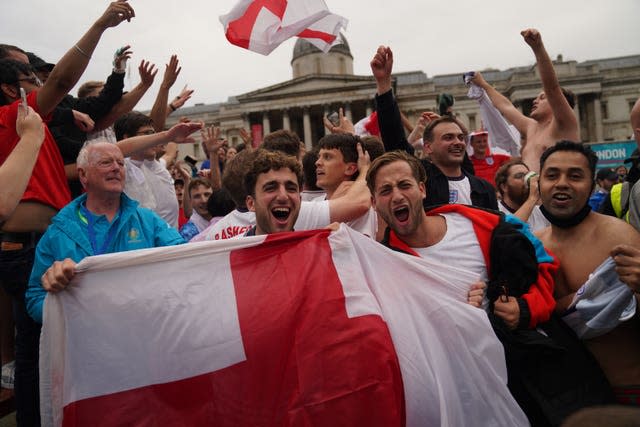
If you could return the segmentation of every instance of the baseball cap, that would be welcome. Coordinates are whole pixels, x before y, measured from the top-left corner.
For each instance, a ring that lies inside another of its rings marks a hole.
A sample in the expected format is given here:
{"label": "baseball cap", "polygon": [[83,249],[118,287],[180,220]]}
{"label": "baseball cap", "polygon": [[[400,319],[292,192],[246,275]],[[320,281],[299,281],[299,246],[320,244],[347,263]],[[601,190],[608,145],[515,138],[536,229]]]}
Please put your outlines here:
{"label": "baseball cap", "polygon": [[617,182],[619,177],[618,176],[616,172],[610,169],[604,168],[606,169],[601,169],[597,172],[596,177],[597,180],[604,180],[615,181]]}
{"label": "baseball cap", "polygon": [[38,70],[45,70],[50,71],[54,68],[55,64],[49,63],[48,63],[38,56],[31,52],[27,52],[26,55],[28,56],[29,62],[33,69]]}

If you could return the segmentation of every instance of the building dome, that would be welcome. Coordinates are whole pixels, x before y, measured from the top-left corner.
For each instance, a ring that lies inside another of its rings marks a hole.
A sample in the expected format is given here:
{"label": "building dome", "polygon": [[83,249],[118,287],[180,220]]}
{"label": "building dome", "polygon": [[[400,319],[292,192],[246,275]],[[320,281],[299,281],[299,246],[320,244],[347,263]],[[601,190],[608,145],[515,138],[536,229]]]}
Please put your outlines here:
{"label": "building dome", "polygon": [[[293,53],[291,64],[297,59],[306,55],[316,53],[322,53],[322,51],[308,41],[302,38],[298,38],[294,46]],[[335,53],[340,53],[349,57],[353,59],[350,49],[349,45],[344,35],[345,34],[340,33],[338,37],[340,42],[334,46],[329,50],[328,54]]]}
{"label": "building dome", "polygon": [[291,62],[294,78],[312,74],[342,74],[353,75],[353,58],[347,41],[342,33],[338,35],[339,43],[334,46],[325,54],[319,49],[307,40],[299,38],[294,45],[292,61]]}

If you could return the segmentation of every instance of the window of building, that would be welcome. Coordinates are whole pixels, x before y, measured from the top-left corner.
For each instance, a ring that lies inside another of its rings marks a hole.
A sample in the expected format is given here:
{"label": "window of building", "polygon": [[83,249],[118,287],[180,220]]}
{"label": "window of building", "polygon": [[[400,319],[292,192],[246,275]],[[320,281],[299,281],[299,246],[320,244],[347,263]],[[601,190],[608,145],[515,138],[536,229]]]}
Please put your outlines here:
{"label": "window of building", "polygon": [[609,118],[608,109],[608,103],[605,101],[601,101],[600,106],[601,104],[601,115],[603,120],[607,119]]}

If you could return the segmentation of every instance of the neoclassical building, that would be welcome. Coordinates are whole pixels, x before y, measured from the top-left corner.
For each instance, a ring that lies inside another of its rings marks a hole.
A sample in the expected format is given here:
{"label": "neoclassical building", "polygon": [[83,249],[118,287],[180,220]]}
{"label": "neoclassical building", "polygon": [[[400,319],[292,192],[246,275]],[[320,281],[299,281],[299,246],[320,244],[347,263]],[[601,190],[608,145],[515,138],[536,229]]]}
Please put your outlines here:
{"label": "neoclassical building", "polygon": [[[353,57],[346,39],[342,36],[342,42],[325,54],[303,39],[298,39],[293,50],[292,65],[292,79],[281,83],[229,98],[227,102],[212,104],[200,104],[182,109],[174,117],[170,117],[167,124],[172,126],[181,116],[220,126],[232,146],[241,142],[239,130],[244,128],[251,131],[256,139],[272,131],[283,128],[295,131],[309,149],[325,134],[322,118],[342,106],[346,114],[354,123],[371,113],[374,109],[373,100],[376,88],[375,81],[371,75],[359,76],[353,74]],[[564,61],[560,54],[554,63],[561,85],[573,91],[579,98],[574,112],[579,119],[582,142],[602,142],[627,140],[633,138],[628,113],[640,94],[640,55],[585,61]],[[459,73],[429,77],[422,71],[394,73],[394,89],[401,110],[413,123],[422,111],[430,110],[437,111],[436,96],[441,93],[449,93],[455,96],[454,109],[459,119],[471,130],[481,127],[478,103],[466,97],[467,90],[462,81],[463,70]],[[542,88],[535,64],[500,70],[483,70],[483,76],[527,115],[533,100]],[[181,149],[181,154],[190,154],[202,159],[199,144],[193,144],[192,151]]]}

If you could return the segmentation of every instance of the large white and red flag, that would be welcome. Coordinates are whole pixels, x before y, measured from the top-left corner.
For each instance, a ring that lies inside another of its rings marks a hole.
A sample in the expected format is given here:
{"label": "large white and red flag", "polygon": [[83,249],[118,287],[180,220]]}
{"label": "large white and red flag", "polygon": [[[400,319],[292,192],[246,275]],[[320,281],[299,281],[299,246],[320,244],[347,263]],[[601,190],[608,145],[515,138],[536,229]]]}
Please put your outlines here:
{"label": "large white and red flag", "polygon": [[228,14],[219,17],[224,27],[227,39],[233,44],[255,52],[267,55],[283,42],[292,37],[296,36],[306,39],[325,53],[338,41],[338,36],[342,28],[346,28],[347,20],[341,16],[331,13],[323,0],[240,0]]}
{"label": "large white and red flag", "polygon": [[174,426],[434,426],[470,425],[523,426],[528,422],[506,387],[506,370],[502,346],[495,337],[484,312],[465,303],[469,283],[477,279],[469,272],[391,251],[344,226],[338,232],[310,231],[207,242],[91,257],[81,262],[71,287],[63,292],[46,296],[40,363],[42,421],[45,426],[169,425]]}

